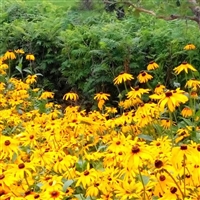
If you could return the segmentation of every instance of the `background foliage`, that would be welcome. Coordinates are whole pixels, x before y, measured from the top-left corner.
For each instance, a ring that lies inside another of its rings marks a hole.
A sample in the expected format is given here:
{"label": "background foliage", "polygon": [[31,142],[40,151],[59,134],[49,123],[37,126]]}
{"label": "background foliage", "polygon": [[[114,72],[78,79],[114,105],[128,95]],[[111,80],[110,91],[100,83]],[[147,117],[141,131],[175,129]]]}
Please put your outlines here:
{"label": "background foliage", "polygon": [[[71,90],[78,92],[82,95],[82,101],[85,102],[95,93],[100,91],[112,93],[117,99],[118,91],[112,84],[113,78],[118,75],[121,71],[126,71],[134,75],[138,74],[140,70],[145,70],[149,61],[154,60],[160,65],[162,70],[158,77],[150,84],[155,84],[159,81],[168,86],[173,86],[173,82],[175,78],[171,72],[174,67],[179,65],[182,61],[186,60],[194,65],[198,69],[200,65],[199,55],[200,37],[200,32],[196,23],[191,21],[183,20],[165,21],[167,20],[159,19],[145,13],[139,13],[133,9],[127,6],[124,7],[126,13],[124,18],[120,20],[116,18],[116,11],[112,12],[106,12],[105,5],[99,3],[93,7],[93,10],[87,11],[80,11],[80,3],[77,1],[70,5],[66,2],[62,3],[52,4],[51,1],[45,1],[35,4],[28,1],[17,0],[9,1],[2,3],[0,21],[4,25],[0,27],[1,34],[0,43],[1,55],[7,50],[22,48],[27,52],[33,53],[37,59],[34,64],[35,73],[37,72],[43,74],[38,84],[44,88],[56,92],[58,100],[65,93]],[[181,7],[176,6],[175,2],[169,1],[161,1],[159,4],[152,0],[142,5],[149,9],[153,8],[157,13],[165,15],[172,13],[188,14],[184,12],[185,1],[181,1]],[[197,50],[193,52],[193,57],[184,51],[183,48],[187,43],[192,43],[197,46]],[[121,6],[121,4],[117,4],[117,8]],[[17,73],[13,68],[13,74]],[[167,5],[168,10],[164,9]],[[138,83],[134,81],[133,85]],[[135,3],[139,1],[131,1]],[[190,60],[191,56],[194,60]]]}

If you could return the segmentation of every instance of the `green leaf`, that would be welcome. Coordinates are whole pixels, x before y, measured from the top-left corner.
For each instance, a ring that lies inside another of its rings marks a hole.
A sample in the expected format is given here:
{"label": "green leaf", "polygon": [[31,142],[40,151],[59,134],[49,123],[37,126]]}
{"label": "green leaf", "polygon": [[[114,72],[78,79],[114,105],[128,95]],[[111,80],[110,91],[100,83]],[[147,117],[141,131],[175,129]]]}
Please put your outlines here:
{"label": "green leaf", "polygon": [[30,70],[26,68],[22,70],[26,72],[28,72],[26,73],[32,74],[31,70]]}
{"label": "green leaf", "polygon": [[14,67],[22,74],[22,67],[18,66]]}
{"label": "green leaf", "polygon": [[73,184],[75,182],[72,180],[69,180],[65,181],[65,182],[63,186],[63,192],[65,192],[69,186]]}
{"label": "green leaf", "polygon": [[139,133],[138,138],[141,138],[147,141],[153,141],[153,137],[149,135],[141,134],[140,135]]}

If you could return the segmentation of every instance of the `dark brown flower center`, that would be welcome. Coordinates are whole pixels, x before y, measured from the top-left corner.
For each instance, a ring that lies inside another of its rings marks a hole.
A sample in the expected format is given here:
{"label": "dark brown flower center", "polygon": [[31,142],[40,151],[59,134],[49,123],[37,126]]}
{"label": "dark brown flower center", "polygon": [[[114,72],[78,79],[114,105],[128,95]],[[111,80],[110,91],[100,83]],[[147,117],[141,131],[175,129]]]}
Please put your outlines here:
{"label": "dark brown flower center", "polygon": [[163,162],[160,160],[156,160],[155,163],[154,163],[156,168],[161,168],[163,166]]}
{"label": "dark brown flower center", "polygon": [[170,190],[171,193],[173,194],[177,192],[177,188],[175,187],[171,187]]}
{"label": "dark brown flower center", "polygon": [[166,177],[164,175],[160,175],[159,180],[162,181],[166,180]]}
{"label": "dark brown flower center", "polygon": [[4,179],[5,177],[5,175],[4,174],[0,174],[0,180]]}
{"label": "dark brown flower center", "polygon": [[167,97],[171,97],[172,96],[172,92],[169,91],[165,93],[166,98]]}
{"label": "dark brown flower center", "polygon": [[180,146],[180,149],[183,150],[187,150],[187,145],[184,144]]}
{"label": "dark brown flower center", "polygon": [[5,146],[8,146],[12,143],[8,140],[7,140],[4,142]]}
{"label": "dark brown flower center", "polygon": [[118,141],[117,140],[116,145],[120,145],[121,143],[122,142]]}
{"label": "dark brown flower center", "polygon": [[182,64],[185,65],[187,64],[187,61],[183,61]]}
{"label": "dark brown flower center", "polygon": [[84,170],[84,175],[87,176],[89,175],[89,171],[87,169],[85,172]]}
{"label": "dark brown flower center", "polygon": [[139,152],[140,152],[140,150],[138,146],[136,145],[132,147],[132,153],[135,154]]}
{"label": "dark brown flower center", "polygon": [[34,137],[34,135],[31,135],[29,138],[32,140]]}
{"label": "dark brown flower center", "polygon": [[59,192],[57,191],[52,191],[51,194],[52,197],[55,198],[59,196]]}
{"label": "dark brown flower center", "polygon": [[198,151],[200,151],[200,145],[198,145],[197,148]]}
{"label": "dark brown flower center", "polygon": [[158,142],[157,141],[156,146],[160,146],[161,144],[162,143]]}
{"label": "dark brown flower center", "polygon": [[35,194],[34,197],[34,199],[36,199],[40,197],[40,195],[39,194]]}
{"label": "dark brown flower center", "polygon": [[153,64],[154,62],[155,61],[150,61],[149,64]]}
{"label": "dark brown flower center", "polygon": [[137,86],[133,88],[135,89],[133,90],[138,91],[139,90],[139,86]]}
{"label": "dark brown flower center", "polygon": [[145,75],[146,77],[146,72],[143,72],[141,75],[144,77]]}
{"label": "dark brown flower center", "polygon": [[24,163],[20,163],[18,166],[19,169],[23,169],[25,167]]}

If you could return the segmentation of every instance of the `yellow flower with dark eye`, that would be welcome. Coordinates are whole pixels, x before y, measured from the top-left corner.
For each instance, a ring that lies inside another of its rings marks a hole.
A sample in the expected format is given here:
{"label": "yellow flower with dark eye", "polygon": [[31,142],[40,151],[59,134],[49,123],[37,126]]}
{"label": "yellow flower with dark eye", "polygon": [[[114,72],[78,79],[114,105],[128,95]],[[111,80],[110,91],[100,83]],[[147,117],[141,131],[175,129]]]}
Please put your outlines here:
{"label": "yellow flower with dark eye", "polygon": [[145,83],[152,79],[154,77],[152,76],[146,72],[145,71],[141,71],[137,77],[140,83]]}
{"label": "yellow flower with dark eye", "polygon": [[187,44],[184,48],[184,50],[192,50],[196,49],[195,45],[193,44]]}
{"label": "yellow flower with dark eye", "polygon": [[183,108],[183,110],[181,111],[181,115],[186,118],[187,117],[191,117],[193,113],[193,110],[191,108],[187,107]]}
{"label": "yellow flower with dark eye", "polygon": [[131,87],[131,91],[127,93],[127,98],[131,99],[134,98],[138,97],[141,98],[141,97],[144,93],[148,94],[150,90],[151,89],[147,89],[139,88],[139,86],[137,86],[134,88]]}
{"label": "yellow flower with dark eye", "polygon": [[115,78],[114,78],[113,82],[114,80],[114,85],[118,85],[122,83],[123,82],[129,81],[133,79],[134,79],[132,75],[124,72],[122,72]]}
{"label": "yellow flower with dark eye", "polygon": [[68,100],[77,101],[79,98],[78,94],[77,94],[73,92],[70,92],[66,93],[63,97],[64,100]]}
{"label": "yellow flower with dark eye", "polygon": [[26,81],[27,84],[31,84],[36,82],[37,75],[28,75]]}
{"label": "yellow flower with dark eye", "polygon": [[43,99],[52,98],[54,97],[54,94],[55,93],[46,91],[42,93],[39,99]]}
{"label": "yellow flower with dark eye", "polygon": [[199,80],[191,79],[187,81],[185,87],[191,88],[193,91],[197,91],[198,88],[199,90],[200,86],[200,81]]}
{"label": "yellow flower with dark eye", "polygon": [[13,51],[9,50],[4,54],[3,60],[11,60],[16,59],[16,57]]}
{"label": "yellow flower with dark eye", "polygon": [[161,84],[159,84],[155,87],[154,92],[155,94],[159,94],[158,95],[163,93],[165,88],[165,86]]}
{"label": "yellow flower with dark eye", "polygon": [[149,63],[147,67],[147,70],[150,71],[150,70],[154,70],[160,66],[156,63],[157,62],[152,61],[150,62]]}
{"label": "yellow flower with dark eye", "polygon": [[176,75],[177,74],[178,75],[179,74],[183,71],[186,71],[184,72],[188,73],[188,69],[190,69],[192,71],[197,71],[193,66],[189,64],[185,61],[183,62],[182,63],[182,64],[177,67],[176,67],[173,69]]}
{"label": "yellow flower with dark eye", "polygon": [[97,93],[94,98],[94,100],[100,101],[101,100],[108,100],[108,97],[110,97],[110,94],[105,93],[101,92],[99,93]]}
{"label": "yellow flower with dark eye", "polygon": [[35,59],[34,55],[29,53],[29,54],[26,55],[26,60],[32,61],[36,60]]}

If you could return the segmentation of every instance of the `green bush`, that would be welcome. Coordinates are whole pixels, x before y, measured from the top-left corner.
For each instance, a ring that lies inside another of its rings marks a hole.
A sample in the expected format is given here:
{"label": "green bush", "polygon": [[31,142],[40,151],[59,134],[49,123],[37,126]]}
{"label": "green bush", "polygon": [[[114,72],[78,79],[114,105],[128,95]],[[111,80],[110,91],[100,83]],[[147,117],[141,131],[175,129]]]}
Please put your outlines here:
{"label": "green bush", "polygon": [[[123,20],[117,20],[115,13],[106,13],[103,9],[99,15],[91,10],[92,16],[84,17],[75,10],[67,10],[48,2],[44,2],[29,5],[23,1],[15,0],[4,3],[2,7],[0,20],[3,25],[0,28],[2,35],[0,42],[1,55],[8,49],[15,49],[22,48],[27,52],[33,53],[36,58],[34,70],[44,75],[38,83],[45,89],[53,90],[60,94],[59,99],[66,92],[70,90],[78,91],[82,99],[88,99],[96,93],[101,91],[112,93],[117,98],[119,91],[112,84],[113,78],[118,75],[121,71],[126,71],[136,76],[141,70],[145,70],[149,61],[154,60],[160,65],[160,71],[157,77],[152,84],[156,85],[159,81],[168,86],[172,87],[176,77],[173,76],[172,69],[185,60],[192,63],[197,69],[200,65],[199,55],[200,37],[200,33],[196,23],[194,22],[182,20],[166,21],[161,19],[157,19],[147,14],[143,14],[135,15],[133,11],[129,11]],[[188,43],[192,43],[196,45],[197,49],[189,53],[182,49]],[[132,85],[139,84],[135,80]],[[14,70],[12,73],[17,74]]]}

